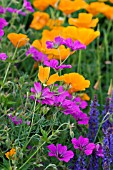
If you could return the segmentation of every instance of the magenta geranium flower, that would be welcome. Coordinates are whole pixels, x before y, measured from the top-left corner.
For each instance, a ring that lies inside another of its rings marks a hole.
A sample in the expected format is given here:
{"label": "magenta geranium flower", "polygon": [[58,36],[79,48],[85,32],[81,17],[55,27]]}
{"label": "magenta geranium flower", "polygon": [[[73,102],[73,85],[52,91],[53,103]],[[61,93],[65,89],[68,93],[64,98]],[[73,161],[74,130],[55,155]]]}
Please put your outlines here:
{"label": "magenta geranium flower", "polygon": [[62,37],[58,36],[59,37],[55,37],[54,41],[46,41],[46,45],[48,49],[54,48],[58,48],[59,46],[63,44],[63,40],[64,40]]}
{"label": "magenta geranium flower", "polygon": [[44,62],[44,66],[45,65],[54,69],[58,70],[68,68],[72,68],[72,66],[70,65],[63,65],[65,64],[59,65],[59,64],[58,60],[54,59],[52,59],[49,61],[45,60]]}
{"label": "magenta geranium flower", "polygon": [[95,148],[95,144],[93,143],[89,143],[89,139],[87,138],[85,138],[81,136],[78,138],[78,140],[75,138],[72,139],[72,144],[73,144],[75,149],[78,149],[83,152],[87,155],[91,155],[93,151]]}
{"label": "magenta geranium flower", "polygon": [[31,88],[31,92],[34,94],[29,97],[33,100],[35,100],[37,97],[37,102],[44,104],[51,105],[55,104],[54,103],[54,92],[51,92],[49,88],[47,87],[46,87],[42,89],[42,87],[40,83],[39,82],[35,82],[34,85],[35,86]]}
{"label": "magenta geranium flower", "polygon": [[57,48],[61,45],[65,45],[66,47],[71,49],[73,51],[77,50],[86,49],[86,45],[85,45],[78,41],[79,40],[74,41],[70,38],[65,39],[59,36],[57,37],[55,37],[54,41],[46,41],[46,47],[49,49],[53,48]]}
{"label": "magenta geranium flower", "polygon": [[31,3],[26,0],[23,0],[24,3],[23,4],[26,9],[27,10],[31,12],[34,12],[34,10],[31,5]]}
{"label": "magenta geranium flower", "polygon": [[68,152],[67,150],[67,146],[62,146],[61,144],[57,144],[56,146],[53,144],[48,145],[47,148],[51,151],[47,154],[52,157],[56,157],[56,158],[61,161],[68,162],[72,157],[73,159],[74,155],[73,151],[69,150]]}
{"label": "magenta geranium flower", "polygon": [[95,148],[96,152],[96,155],[103,158],[104,157],[103,150],[102,146],[100,144],[96,144]]}
{"label": "magenta geranium flower", "polygon": [[8,57],[5,53],[0,53],[0,60],[6,60]]}

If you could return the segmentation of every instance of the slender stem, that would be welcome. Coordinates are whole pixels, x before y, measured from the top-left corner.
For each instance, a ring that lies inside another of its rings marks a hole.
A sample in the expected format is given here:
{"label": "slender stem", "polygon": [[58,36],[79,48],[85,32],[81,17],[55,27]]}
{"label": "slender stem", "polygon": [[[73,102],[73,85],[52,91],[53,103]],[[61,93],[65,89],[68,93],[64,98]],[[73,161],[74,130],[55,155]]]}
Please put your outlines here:
{"label": "slender stem", "polygon": [[33,113],[32,117],[31,124],[28,134],[27,139],[28,139],[32,129],[33,125],[34,118],[36,105],[36,100],[38,99],[35,99],[34,108],[33,109]]}
{"label": "slender stem", "polygon": [[21,170],[30,160],[40,149],[46,142],[43,142],[37,149],[27,160],[18,170]]}
{"label": "slender stem", "polygon": [[[9,69],[10,69],[11,63],[9,63],[4,77],[3,82],[4,83],[5,83]],[[18,47],[19,46],[17,46],[14,53],[13,58],[12,56],[12,61],[13,61],[16,55],[16,54]]]}
{"label": "slender stem", "polygon": [[[107,121],[107,118],[105,121],[105,118],[109,115],[109,111],[103,118],[99,126],[98,130],[94,139],[94,143],[95,142],[99,132],[101,127],[103,123]],[[109,118],[108,117],[108,119],[109,119]]]}
{"label": "slender stem", "polygon": [[80,73],[81,73],[81,63],[82,55],[81,57],[82,51],[80,49],[79,53],[78,64],[77,72]]}
{"label": "slender stem", "polygon": [[[27,160],[18,170],[21,170],[32,158],[40,149],[46,142],[43,142],[37,149]],[[59,132],[58,131],[62,126],[70,124],[68,123],[64,123],[62,124],[61,124],[57,130],[56,129],[55,133],[54,133],[47,139],[49,140],[55,135],[57,135],[55,134]]]}

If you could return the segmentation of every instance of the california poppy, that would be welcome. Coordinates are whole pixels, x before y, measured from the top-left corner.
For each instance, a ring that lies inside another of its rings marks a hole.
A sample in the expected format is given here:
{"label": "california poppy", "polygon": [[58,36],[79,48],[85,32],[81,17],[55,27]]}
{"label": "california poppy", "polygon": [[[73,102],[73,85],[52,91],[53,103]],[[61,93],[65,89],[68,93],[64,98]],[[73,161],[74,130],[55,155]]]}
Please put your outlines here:
{"label": "california poppy", "polygon": [[83,27],[87,28],[94,27],[96,26],[99,20],[97,19],[99,18],[93,19],[92,20],[93,15],[89,13],[90,14],[86,13],[80,13],[78,17],[79,18],[69,18],[69,20],[68,21],[70,25],[73,25],[79,27]]}
{"label": "california poppy", "polygon": [[55,58],[56,59],[63,60],[68,57],[71,53],[69,48],[65,48],[65,47],[66,46],[62,45],[57,49],[48,49],[46,46],[46,41],[51,40],[53,41],[55,37],[62,34],[62,30],[65,28],[61,27],[59,28],[58,26],[57,30],[55,27],[54,29],[50,31],[48,30],[44,30],[42,34],[42,38],[39,40],[35,40],[32,45],[33,46],[38,49],[38,50],[43,52],[43,53],[47,54],[49,59]]}
{"label": "california poppy", "polygon": [[9,159],[12,157],[14,157],[12,156],[16,154],[16,151],[13,147],[9,152],[5,153],[5,156]]}
{"label": "california poppy", "polygon": [[34,17],[30,25],[30,27],[35,29],[38,30],[42,29],[48,22],[49,20],[49,15],[47,13],[43,12],[35,12],[33,15]]}
{"label": "california poppy", "polygon": [[19,48],[26,45],[26,44],[29,40],[29,37],[28,39],[27,35],[19,33],[20,34],[14,33],[9,33],[7,37],[8,37],[8,38],[14,46],[15,47]]}
{"label": "california poppy", "polygon": [[65,83],[71,86],[71,88],[69,90],[70,93],[84,90],[90,86],[90,81],[89,80],[85,80],[85,78],[81,75],[78,73],[68,73],[70,74],[65,74],[62,76],[61,77],[60,81],[61,80],[65,82]]}
{"label": "california poppy", "polygon": [[54,7],[58,0],[43,0],[43,3],[42,0],[34,0],[33,3],[34,7],[39,9],[39,10],[43,11],[50,5]]}
{"label": "california poppy", "polygon": [[98,15],[96,14],[101,13],[105,11],[108,5],[102,2],[93,2],[89,4],[86,8],[86,10],[90,13],[94,15]]}
{"label": "california poppy", "polygon": [[94,31],[93,29],[89,28],[77,28],[74,26],[69,26],[65,28],[62,32],[62,36],[66,38],[70,37],[71,39],[80,41],[82,44],[87,45],[91,43],[94,39],[100,35],[100,32],[98,31]]}
{"label": "california poppy", "polygon": [[58,9],[65,13],[67,15],[72,13],[78,10],[83,9],[87,7],[87,3],[83,0],[72,0],[74,1],[70,0],[60,0],[60,2],[58,6]]}
{"label": "california poppy", "polygon": [[59,81],[59,78],[58,73],[54,74],[49,77],[50,71],[50,67],[46,67],[40,66],[39,67],[38,77],[39,79],[43,84],[50,85],[56,82],[57,81]]}

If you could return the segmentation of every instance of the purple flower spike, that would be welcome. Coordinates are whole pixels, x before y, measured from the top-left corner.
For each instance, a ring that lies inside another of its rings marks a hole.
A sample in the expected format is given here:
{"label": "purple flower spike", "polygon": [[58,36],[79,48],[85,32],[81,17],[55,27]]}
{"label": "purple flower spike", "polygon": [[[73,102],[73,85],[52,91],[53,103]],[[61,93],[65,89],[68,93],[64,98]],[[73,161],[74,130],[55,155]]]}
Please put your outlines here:
{"label": "purple flower spike", "polygon": [[81,135],[78,139],[78,140],[75,138],[72,139],[72,144],[73,144],[75,149],[80,149],[78,150],[82,151],[87,155],[91,155],[93,151],[95,148],[95,144],[93,143],[89,143],[89,139],[87,138],[83,138]]}
{"label": "purple flower spike", "polygon": [[0,60],[6,60],[8,57],[5,53],[0,53]]}
{"label": "purple flower spike", "polygon": [[31,12],[34,12],[34,10],[31,5],[31,3],[26,0],[22,0],[25,2],[23,4],[26,9],[27,10]]}
{"label": "purple flower spike", "polygon": [[67,151],[67,146],[62,146],[61,144],[57,144],[57,146],[53,145],[55,144],[51,144],[46,147],[51,151],[47,154],[51,157],[55,157],[60,161],[69,162],[70,159],[74,157],[74,154],[71,150]]}

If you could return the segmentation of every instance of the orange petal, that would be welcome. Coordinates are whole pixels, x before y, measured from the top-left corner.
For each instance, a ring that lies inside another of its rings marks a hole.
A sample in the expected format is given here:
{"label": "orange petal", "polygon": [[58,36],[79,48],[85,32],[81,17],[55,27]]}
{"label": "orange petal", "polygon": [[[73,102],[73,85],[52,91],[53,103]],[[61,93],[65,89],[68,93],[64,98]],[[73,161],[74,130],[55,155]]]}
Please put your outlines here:
{"label": "orange petal", "polygon": [[50,67],[47,67],[39,66],[39,70],[38,77],[41,82],[44,83],[48,80],[49,75],[50,71]]}
{"label": "orange petal", "polygon": [[46,84],[49,85],[53,84],[57,81],[59,80],[59,76],[57,72],[56,74],[51,75],[48,80]]}
{"label": "orange petal", "polygon": [[26,44],[29,40],[29,37],[28,39],[27,35],[19,33],[20,34],[14,33],[9,33],[7,37],[8,37],[8,38],[14,46],[14,47],[18,47],[19,48],[26,45]]}

